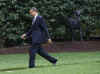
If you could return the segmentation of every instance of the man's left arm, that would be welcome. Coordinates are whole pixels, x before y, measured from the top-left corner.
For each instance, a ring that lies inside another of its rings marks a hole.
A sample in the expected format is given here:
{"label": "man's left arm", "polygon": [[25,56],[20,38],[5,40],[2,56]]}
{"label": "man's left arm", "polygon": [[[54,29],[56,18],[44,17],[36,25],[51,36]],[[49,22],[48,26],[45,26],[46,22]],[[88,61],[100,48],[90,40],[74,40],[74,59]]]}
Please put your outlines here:
{"label": "man's left arm", "polygon": [[50,35],[48,31],[47,25],[46,24],[42,16],[40,19],[41,26],[45,32],[48,38],[48,43],[50,43],[51,45],[52,41]]}
{"label": "man's left arm", "polygon": [[49,40],[50,37],[47,26],[42,16],[40,19],[41,26],[45,32]]}

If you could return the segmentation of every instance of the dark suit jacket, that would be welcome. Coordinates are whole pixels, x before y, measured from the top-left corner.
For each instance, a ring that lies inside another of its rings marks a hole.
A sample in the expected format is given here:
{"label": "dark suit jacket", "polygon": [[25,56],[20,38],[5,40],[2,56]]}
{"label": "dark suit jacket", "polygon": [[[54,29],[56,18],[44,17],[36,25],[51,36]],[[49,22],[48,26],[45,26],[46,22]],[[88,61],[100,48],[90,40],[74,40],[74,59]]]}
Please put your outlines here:
{"label": "dark suit jacket", "polygon": [[78,18],[74,18],[70,17],[69,19],[68,17],[68,23],[70,28],[73,29],[79,29],[80,27],[80,19]]}
{"label": "dark suit jacket", "polygon": [[[46,25],[44,20],[42,16],[37,16],[36,20],[32,25],[28,32],[26,34],[27,37],[30,37],[32,34],[32,44],[41,43],[43,43],[48,42],[46,41],[50,38],[49,33],[47,27],[47,25]],[[33,17],[33,19],[34,19],[34,18]]]}

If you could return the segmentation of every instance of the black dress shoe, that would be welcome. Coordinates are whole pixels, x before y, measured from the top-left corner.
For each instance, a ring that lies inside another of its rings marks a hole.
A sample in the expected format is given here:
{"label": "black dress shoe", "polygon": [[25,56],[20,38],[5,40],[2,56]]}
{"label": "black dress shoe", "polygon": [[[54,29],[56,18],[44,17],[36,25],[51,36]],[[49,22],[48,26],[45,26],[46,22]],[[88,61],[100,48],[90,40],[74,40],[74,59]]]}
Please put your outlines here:
{"label": "black dress shoe", "polygon": [[29,68],[35,68],[35,66],[29,66]]}
{"label": "black dress shoe", "polygon": [[53,62],[53,63],[55,66],[58,60],[57,59]]}

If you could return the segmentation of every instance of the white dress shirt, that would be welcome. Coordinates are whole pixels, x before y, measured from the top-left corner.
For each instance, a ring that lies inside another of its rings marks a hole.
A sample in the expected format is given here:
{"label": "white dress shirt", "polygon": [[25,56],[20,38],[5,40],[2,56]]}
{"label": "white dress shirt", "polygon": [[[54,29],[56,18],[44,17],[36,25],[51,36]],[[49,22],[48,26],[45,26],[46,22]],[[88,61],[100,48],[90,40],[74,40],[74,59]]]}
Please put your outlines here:
{"label": "white dress shirt", "polygon": [[33,24],[34,24],[38,15],[38,12],[34,17],[32,23]]}

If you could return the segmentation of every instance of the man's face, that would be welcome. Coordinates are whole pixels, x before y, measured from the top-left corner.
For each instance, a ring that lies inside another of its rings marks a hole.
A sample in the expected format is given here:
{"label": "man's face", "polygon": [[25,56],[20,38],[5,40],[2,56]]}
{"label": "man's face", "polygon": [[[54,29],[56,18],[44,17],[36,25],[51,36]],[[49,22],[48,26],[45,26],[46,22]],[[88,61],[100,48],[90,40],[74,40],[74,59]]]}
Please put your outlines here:
{"label": "man's face", "polygon": [[29,11],[30,15],[35,16],[37,12],[32,10]]}

